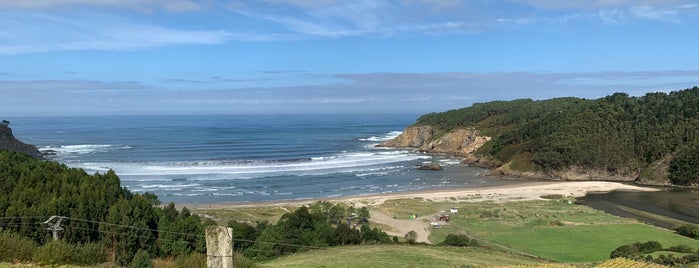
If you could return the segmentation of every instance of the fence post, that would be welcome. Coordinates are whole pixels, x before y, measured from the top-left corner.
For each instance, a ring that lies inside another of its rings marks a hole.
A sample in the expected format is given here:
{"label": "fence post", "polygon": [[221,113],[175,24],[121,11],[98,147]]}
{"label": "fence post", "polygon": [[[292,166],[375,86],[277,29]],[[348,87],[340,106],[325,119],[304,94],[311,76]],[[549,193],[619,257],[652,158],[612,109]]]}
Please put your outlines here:
{"label": "fence post", "polygon": [[233,248],[233,230],[232,228],[217,226],[207,226],[206,229],[207,264],[207,268],[227,268],[234,267],[233,257],[234,253]]}

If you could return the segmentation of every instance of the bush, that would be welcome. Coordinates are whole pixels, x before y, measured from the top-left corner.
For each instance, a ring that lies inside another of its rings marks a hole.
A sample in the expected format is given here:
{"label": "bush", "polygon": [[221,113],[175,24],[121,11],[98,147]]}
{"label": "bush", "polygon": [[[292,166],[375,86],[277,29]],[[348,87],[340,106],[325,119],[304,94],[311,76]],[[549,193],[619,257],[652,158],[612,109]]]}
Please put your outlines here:
{"label": "bush", "polygon": [[663,249],[661,244],[659,242],[655,241],[648,241],[644,243],[634,243],[640,254],[641,253],[650,253],[661,250]]}
{"label": "bush", "polygon": [[631,245],[623,245],[616,248],[616,249],[611,252],[610,257],[612,259],[620,257],[629,258],[630,258],[638,252],[637,248]]}
{"label": "bush", "polygon": [[417,233],[414,231],[412,230],[405,234],[405,238],[407,242],[411,244],[415,244],[416,242],[417,237]]}
{"label": "bush", "polygon": [[643,243],[639,242],[627,245],[623,245],[618,247],[610,254],[610,258],[624,257],[626,258],[633,259],[638,255],[650,253],[661,250],[663,249],[661,244],[656,241],[648,241]]}
{"label": "bush", "polygon": [[80,265],[93,265],[102,263],[106,262],[107,258],[107,253],[103,245],[96,243],[90,243],[80,246],[76,247],[75,254],[72,259],[72,263]]}
{"label": "bush", "polygon": [[679,227],[675,229],[676,233],[681,235],[695,239],[699,239],[699,226],[691,224],[687,224]]}
{"label": "bush", "polygon": [[[4,232],[0,232],[0,262],[30,261],[32,259],[32,255],[37,248],[36,243],[30,239],[19,234],[7,231],[2,231]],[[6,245],[12,245],[11,247]]]}
{"label": "bush", "polygon": [[178,267],[189,268],[203,268],[207,267],[207,260],[206,255],[202,254],[195,253],[192,253],[188,254],[179,256],[176,260]]}
{"label": "bush", "polygon": [[247,258],[241,254],[236,254],[235,259],[235,263],[236,263],[235,267],[240,268],[258,268],[259,266],[257,263],[252,260]]}
{"label": "bush", "polygon": [[139,249],[134,256],[129,267],[134,268],[153,268],[153,265],[150,259],[150,257],[147,251],[142,249]]}
{"label": "bush", "polygon": [[55,240],[47,243],[37,249],[33,257],[34,261],[38,262],[41,265],[59,265],[68,264],[72,262],[72,257],[76,251],[74,246],[65,242],[62,240]]}
{"label": "bush", "polygon": [[694,249],[687,245],[681,244],[679,245],[673,246],[668,249],[670,251],[681,253],[693,253],[694,251]]}
{"label": "bush", "polygon": [[471,240],[467,235],[461,234],[458,235],[454,234],[448,234],[443,243],[447,245],[461,247],[470,246],[471,244]]}

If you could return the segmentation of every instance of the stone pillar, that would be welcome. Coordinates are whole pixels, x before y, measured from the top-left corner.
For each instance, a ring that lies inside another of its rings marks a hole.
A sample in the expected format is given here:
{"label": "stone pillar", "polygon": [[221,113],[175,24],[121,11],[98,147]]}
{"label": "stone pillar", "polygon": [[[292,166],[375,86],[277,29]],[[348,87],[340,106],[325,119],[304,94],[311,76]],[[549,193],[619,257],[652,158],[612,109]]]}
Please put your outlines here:
{"label": "stone pillar", "polygon": [[219,226],[207,226],[206,229],[207,264],[207,268],[229,268],[234,267],[233,250],[233,229]]}

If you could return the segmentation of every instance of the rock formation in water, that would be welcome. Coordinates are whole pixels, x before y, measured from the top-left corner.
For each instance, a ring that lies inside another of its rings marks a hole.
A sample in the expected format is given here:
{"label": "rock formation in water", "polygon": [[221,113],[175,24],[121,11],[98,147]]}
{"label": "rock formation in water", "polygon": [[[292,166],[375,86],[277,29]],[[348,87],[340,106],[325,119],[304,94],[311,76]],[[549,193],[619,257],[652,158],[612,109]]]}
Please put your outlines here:
{"label": "rock formation in water", "polygon": [[436,163],[429,163],[431,164],[422,165],[417,168],[419,170],[440,171],[443,170],[443,167],[440,165]]}
{"label": "rock formation in water", "polygon": [[490,137],[481,134],[478,130],[471,128],[462,128],[453,130],[435,138],[436,132],[431,126],[414,126],[406,128],[403,133],[391,140],[385,142],[378,145],[380,147],[405,148],[410,148],[417,149],[423,152],[430,153],[448,154],[458,156],[464,158],[466,163],[477,165],[483,167],[490,168],[494,167],[494,163],[484,158],[475,156],[475,152],[483,145],[490,140]]}
{"label": "rock formation in water", "polygon": [[44,155],[33,145],[24,143],[14,137],[12,130],[6,122],[0,125],[0,150],[9,150],[24,153],[36,158],[40,158]]}

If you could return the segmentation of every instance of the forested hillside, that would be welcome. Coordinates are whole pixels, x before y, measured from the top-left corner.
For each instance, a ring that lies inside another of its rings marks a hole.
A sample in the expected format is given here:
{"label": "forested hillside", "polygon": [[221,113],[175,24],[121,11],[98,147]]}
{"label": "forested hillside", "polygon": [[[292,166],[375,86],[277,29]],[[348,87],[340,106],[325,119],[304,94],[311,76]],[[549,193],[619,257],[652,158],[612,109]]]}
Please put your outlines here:
{"label": "forested hillside", "polygon": [[[0,246],[0,262],[33,260],[41,264],[59,265],[68,263],[90,265],[111,261],[122,266],[128,266],[137,261],[139,254],[145,258],[192,258],[200,264],[205,262],[205,226],[219,224],[211,220],[205,220],[193,214],[186,208],[177,211],[174,202],[159,208],[160,203],[154,194],[135,194],[121,187],[119,177],[112,171],[102,174],[88,174],[82,169],[71,168],[53,161],[40,160],[23,153],[0,150]],[[236,251],[256,259],[269,259],[307,249],[341,245],[390,243],[389,236],[381,230],[367,227],[368,210],[321,202],[284,215],[277,224],[264,223],[254,225],[229,219],[228,225],[235,228]],[[61,217],[60,240],[54,241],[45,221],[54,215]],[[3,248],[4,244],[16,245],[10,248]],[[186,263],[180,267],[192,267]]]}
{"label": "forested hillside", "polygon": [[556,172],[574,168],[580,168],[605,172],[611,175],[634,177],[644,180],[670,180],[673,184],[686,185],[699,183],[699,88],[694,88],[668,93],[650,93],[640,97],[632,97],[624,93],[617,93],[600,99],[562,98],[535,101],[530,99],[481,103],[466,108],[424,115],[417,120],[415,126],[430,125],[443,134],[458,127],[474,127],[492,139],[477,151],[476,155],[510,166],[513,170],[540,172],[552,176]]}
{"label": "forested hillside", "polygon": [[[0,150],[0,231],[14,233],[47,247],[54,253],[66,245],[92,245],[88,248],[102,248],[101,252],[112,252],[115,262],[120,265],[128,265],[139,250],[145,252],[150,256],[176,256],[185,254],[205,252],[203,232],[206,222],[195,215],[191,215],[186,208],[179,212],[172,203],[164,207],[154,207],[160,203],[153,194],[134,194],[121,186],[118,176],[112,171],[102,174],[89,175],[81,169],[71,168],[53,161],[43,161],[22,153]],[[62,217],[60,236],[62,245],[50,244],[51,234],[46,228],[50,226],[42,223],[54,215]],[[91,257],[91,261],[106,261],[106,254]]]}

